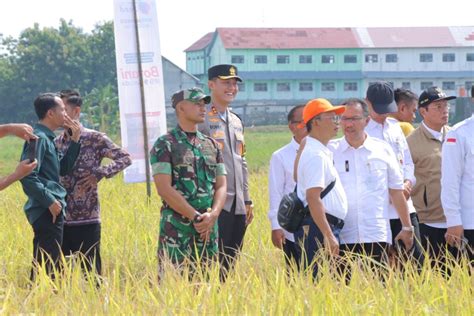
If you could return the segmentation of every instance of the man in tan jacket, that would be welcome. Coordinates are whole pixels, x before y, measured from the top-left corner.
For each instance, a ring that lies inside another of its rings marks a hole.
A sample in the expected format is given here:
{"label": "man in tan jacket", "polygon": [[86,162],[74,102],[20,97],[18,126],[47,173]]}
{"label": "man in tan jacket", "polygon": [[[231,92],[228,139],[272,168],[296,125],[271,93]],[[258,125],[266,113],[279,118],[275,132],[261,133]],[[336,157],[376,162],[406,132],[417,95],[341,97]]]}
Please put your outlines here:
{"label": "man in tan jacket", "polygon": [[408,136],[407,140],[412,158],[415,166],[415,171],[416,183],[411,192],[412,199],[419,218],[419,222],[421,241],[423,248],[428,251],[431,259],[436,259],[443,255],[446,245],[444,236],[446,232],[446,219],[444,215],[440,197],[441,189],[440,178],[441,180],[441,148],[448,130],[449,106],[448,101],[457,98],[453,96],[448,96],[440,89],[436,87],[431,87],[421,93],[418,104],[418,110],[423,119],[419,127]]}

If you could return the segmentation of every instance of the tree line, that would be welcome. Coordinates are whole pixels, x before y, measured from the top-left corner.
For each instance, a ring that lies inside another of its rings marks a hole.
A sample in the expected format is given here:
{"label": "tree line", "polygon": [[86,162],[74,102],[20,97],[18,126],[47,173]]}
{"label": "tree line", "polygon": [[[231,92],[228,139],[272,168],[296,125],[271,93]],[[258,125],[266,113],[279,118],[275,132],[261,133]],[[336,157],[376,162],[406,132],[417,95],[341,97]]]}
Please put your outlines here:
{"label": "tree line", "polygon": [[85,32],[80,28],[73,25],[72,21],[68,22],[62,19],[58,28],[48,27],[42,28],[37,24],[22,31],[18,37],[3,37],[0,33],[0,112],[0,123],[17,122],[23,122],[32,123],[36,121],[33,105],[34,98],[41,92],[53,92],[65,89],[77,89],[85,97],[83,106],[84,120],[89,126],[114,134],[118,133],[118,123],[119,119],[118,106],[115,49],[113,21],[98,23],[90,33]]}

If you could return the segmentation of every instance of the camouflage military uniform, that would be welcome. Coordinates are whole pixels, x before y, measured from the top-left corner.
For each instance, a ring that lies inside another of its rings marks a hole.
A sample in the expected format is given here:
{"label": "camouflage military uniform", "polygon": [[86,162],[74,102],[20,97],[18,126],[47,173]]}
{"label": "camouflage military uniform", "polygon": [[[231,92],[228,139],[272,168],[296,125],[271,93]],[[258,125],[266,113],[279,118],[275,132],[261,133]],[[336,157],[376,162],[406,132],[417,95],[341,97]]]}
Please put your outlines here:
{"label": "camouflage military uniform", "polygon": [[[190,137],[179,126],[157,140],[151,151],[150,159],[153,175],[160,174],[166,174],[171,175],[172,185],[186,200],[193,208],[202,213],[212,206],[215,189],[216,177],[226,174],[221,152],[217,144],[213,139],[198,132]],[[171,259],[174,264],[181,264],[186,257],[195,261],[198,257],[210,258],[216,255],[218,251],[218,238],[217,221],[211,232],[209,240],[205,243],[199,236],[191,220],[181,215],[172,209],[163,201],[161,213],[158,253],[159,258],[167,257]]]}

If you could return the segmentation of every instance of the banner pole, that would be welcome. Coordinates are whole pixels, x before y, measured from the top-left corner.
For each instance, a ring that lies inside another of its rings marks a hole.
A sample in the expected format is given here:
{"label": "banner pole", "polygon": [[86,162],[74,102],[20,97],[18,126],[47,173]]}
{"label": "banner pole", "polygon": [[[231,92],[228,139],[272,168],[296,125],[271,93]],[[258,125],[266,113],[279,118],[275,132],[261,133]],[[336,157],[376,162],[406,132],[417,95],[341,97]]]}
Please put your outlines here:
{"label": "banner pole", "polygon": [[136,0],[133,0],[134,23],[135,29],[136,41],[137,53],[138,69],[139,75],[140,91],[141,101],[143,134],[144,140],[145,160],[146,178],[146,182],[147,196],[149,200],[151,196],[151,189],[150,168],[149,157],[148,136],[148,132],[146,116],[145,97],[143,74],[142,63],[140,42],[138,21],[138,17],[136,4]]}

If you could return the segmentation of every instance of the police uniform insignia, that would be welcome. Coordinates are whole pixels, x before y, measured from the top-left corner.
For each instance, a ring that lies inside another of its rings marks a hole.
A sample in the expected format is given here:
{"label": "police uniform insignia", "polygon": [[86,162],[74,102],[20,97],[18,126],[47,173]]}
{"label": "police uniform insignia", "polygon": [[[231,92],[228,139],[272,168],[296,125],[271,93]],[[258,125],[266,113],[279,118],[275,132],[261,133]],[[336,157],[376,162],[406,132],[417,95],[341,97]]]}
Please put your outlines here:
{"label": "police uniform insignia", "polygon": [[231,76],[236,76],[236,69],[234,67],[230,67],[229,70],[230,77]]}

